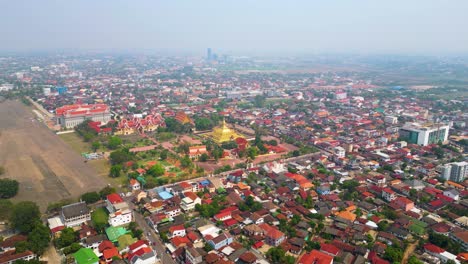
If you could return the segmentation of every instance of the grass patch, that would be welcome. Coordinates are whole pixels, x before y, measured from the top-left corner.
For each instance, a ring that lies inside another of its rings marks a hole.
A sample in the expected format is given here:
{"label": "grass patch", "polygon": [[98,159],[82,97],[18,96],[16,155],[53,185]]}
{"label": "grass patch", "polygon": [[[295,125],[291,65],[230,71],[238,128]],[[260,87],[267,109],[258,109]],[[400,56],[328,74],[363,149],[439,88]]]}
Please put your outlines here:
{"label": "grass patch", "polygon": [[107,211],[103,208],[98,208],[92,213],[91,217],[93,222],[98,223],[107,223],[108,219],[108,215]]}
{"label": "grass patch", "polygon": [[91,147],[89,143],[83,141],[81,137],[79,137],[74,131],[73,133],[59,134],[58,136],[65,142],[76,152],[80,154],[84,152],[89,152],[91,151]]}

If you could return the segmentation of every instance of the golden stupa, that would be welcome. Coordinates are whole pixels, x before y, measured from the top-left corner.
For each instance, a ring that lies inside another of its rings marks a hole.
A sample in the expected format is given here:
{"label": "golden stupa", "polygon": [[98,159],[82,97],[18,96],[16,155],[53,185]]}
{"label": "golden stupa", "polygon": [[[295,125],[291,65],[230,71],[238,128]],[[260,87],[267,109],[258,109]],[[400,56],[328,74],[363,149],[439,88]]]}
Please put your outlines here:
{"label": "golden stupa", "polygon": [[223,118],[223,124],[219,127],[215,127],[210,135],[213,140],[217,143],[221,143],[234,140],[237,138],[242,137],[244,137],[233,130],[229,128],[226,124],[225,120]]}

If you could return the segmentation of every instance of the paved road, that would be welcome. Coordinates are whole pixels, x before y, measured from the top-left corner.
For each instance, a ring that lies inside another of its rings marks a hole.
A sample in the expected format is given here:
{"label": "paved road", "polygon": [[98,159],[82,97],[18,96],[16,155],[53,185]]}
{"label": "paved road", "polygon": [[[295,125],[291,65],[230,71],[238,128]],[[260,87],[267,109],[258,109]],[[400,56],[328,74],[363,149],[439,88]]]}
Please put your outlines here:
{"label": "paved road", "polygon": [[[157,255],[159,259],[161,264],[176,264],[176,262],[172,259],[171,255],[167,254],[165,246],[160,239],[158,234],[156,234],[152,228],[148,224],[144,218],[139,212],[133,211],[134,219],[136,223],[142,230],[147,239],[156,250]],[[129,205],[132,210],[137,207],[131,202],[127,200]]]}

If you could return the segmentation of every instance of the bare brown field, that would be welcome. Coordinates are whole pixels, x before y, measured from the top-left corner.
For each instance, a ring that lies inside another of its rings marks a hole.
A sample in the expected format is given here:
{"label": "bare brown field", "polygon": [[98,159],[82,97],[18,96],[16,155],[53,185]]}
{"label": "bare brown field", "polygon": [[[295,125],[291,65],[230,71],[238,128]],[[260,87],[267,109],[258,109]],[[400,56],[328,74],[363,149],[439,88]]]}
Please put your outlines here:
{"label": "bare brown field", "polygon": [[0,104],[0,165],[5,167],[6,173],[1,176],[16,179],[20,184],[19,193],[13,200],[28,200],[33,201],[40,205],[41,209],[45,209],[49,203],[70,198],[76,198],[84,192],[98,190],[107,185],[107,181],[102,177],[98,176],[97,172],[88,164],[84,162],[83,158],[68,145],[56,134],[34,118],[32,109],[17,101],[6,101]]}

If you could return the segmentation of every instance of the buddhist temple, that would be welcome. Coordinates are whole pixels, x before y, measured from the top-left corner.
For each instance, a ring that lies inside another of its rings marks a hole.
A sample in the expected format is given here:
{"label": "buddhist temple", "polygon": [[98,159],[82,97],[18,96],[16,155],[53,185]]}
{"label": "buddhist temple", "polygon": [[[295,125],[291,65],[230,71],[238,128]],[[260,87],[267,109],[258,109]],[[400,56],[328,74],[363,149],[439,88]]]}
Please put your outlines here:
{"label": "buddhist temple", "polygon": [[194,125],[194,123],[192,119],[186,114],[183,112],[178,112],[175,117],[175,120],[182,124],[190,124]]}
{"label": "buddhist temple", "polygon": [[221,126],[220,127],[216,127],[214,128],[212,133],[211,134],[212,139],[217,143],[221,143],[233,140],[237,139],[235,138],[244,137],[233,130],[229,128],[226,124],[225,120],[223,120],[223,122]]}

